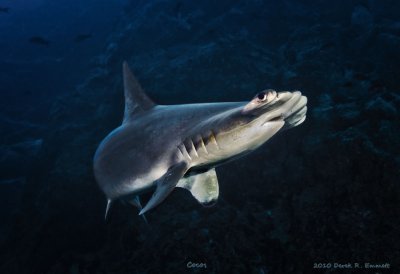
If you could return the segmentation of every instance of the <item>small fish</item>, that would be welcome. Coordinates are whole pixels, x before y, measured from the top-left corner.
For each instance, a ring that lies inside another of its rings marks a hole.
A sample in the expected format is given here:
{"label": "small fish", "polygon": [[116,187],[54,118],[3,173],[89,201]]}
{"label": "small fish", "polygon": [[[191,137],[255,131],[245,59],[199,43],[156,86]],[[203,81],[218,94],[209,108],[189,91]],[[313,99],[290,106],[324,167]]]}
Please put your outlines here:
{"label": "small fish", "polygon": [[0,13],[9,13],[10,8],[8,7],[0,7]]}
{"label": "small fish", "polygon": [[81,35],[77,35],[74,40],[74,41],[78,43],[81,42],[82,42],[92,37],[92,34],[79,34]]}
{"label": "small fish", "polygon": [[50,43],[51,42],[42,37],[38,36],[34,36],[29,39],[29,42],[34,44],[46,46],[49,46]]}

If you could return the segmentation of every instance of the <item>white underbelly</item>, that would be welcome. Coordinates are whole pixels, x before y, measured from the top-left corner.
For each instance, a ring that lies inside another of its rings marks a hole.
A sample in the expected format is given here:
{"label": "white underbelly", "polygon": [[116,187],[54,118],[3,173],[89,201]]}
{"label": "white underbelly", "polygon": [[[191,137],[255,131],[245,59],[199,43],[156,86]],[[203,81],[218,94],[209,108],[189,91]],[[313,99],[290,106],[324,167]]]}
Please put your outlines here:
{"label": "white underbelly", "polygon": [[149,172],[145,174],[135,178],[132,178],[126,185],[126,189],[123,190],[128,194],[133,194],[138,193],[145,192],[154,187],[156,183],[156,181],[162,177],[167,171],[169,167],[165,164],[162,164],[152,168]]}

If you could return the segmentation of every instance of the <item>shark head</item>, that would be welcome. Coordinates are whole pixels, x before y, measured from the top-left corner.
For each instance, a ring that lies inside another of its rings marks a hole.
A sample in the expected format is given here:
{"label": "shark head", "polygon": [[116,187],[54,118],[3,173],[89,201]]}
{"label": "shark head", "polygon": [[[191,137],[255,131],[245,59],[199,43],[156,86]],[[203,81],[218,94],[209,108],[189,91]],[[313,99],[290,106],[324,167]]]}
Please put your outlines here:
{"label": "shark head", "polygon": [[285,122],[285,128],[288,128],[296,126],[304,122],[307,110],[307,98],[302,95],[300,91],[288,92],[277,92],[273,90],[266,90],[259,93],[248,103],[244,106],[241,112],[242,116],[248,116],[252,117],[251,122],[261,121],[263,125],[274,122],[279,121]]}
{"label": "shark head", "polygon": [[277,92],[273,90],[266,90],[258,93],[250,102],[244,102],[237,107],[221,113],[208,122],[211,126],[221,150],[223,151],[224,157],[228,158],[248,152],[252,151],[260,146],[268,140],[280,130],[290,128],[301,124],[306,119],[307,105],[307,98],[298,91],[292,92]]}

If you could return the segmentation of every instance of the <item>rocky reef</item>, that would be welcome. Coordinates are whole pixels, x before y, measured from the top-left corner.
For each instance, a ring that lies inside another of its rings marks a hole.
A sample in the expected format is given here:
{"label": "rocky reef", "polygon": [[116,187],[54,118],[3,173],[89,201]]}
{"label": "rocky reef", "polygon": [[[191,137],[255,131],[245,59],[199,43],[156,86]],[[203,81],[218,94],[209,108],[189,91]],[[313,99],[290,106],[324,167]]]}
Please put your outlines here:
{"label": "rocky reef", "polygon": [[[315,263],[391,263],[390,271],[400,271],[400,185],[400,129],[399,125],[400,89],[400,22],[398,17],[400,6],[397,1],[287,1],[132,1],[125,7],[125,13],[110,35],[104,54],[93,58],[93,73],[75,91],[59,97],[49,112],[50,121],[39,137],[20,144],[10,144],[0,147],[1,155],[0,161],[8,174],[0,184],[21,185],[13,194],[12,211],[8,217],[0,243],[0,273],[186,273],[311,273]],[[259,91],[269,87],[279,90],[300,90],[309,98],[309,114],[303,125],[275,137],[255,153],[217,169],[220,185],[220,200],[213,208],[203,208],[184,190],[176,189],[162,205],[148,214],[149,227],[142,221],[133,207],[116,203],[109,221],[104,221],[105,198],[97,187],[92,172],[92,157],[97,146],[107,133],[121,122],[123,107],[121,64],[124,59],[128,60],[144,88],[155,101],[164,104],[248,100]],[[188,268],[188,262],[206,264],[206,268]],[[39,132],[27,126],[28,131]],[[15,167],[24,167],[14,172]]]}

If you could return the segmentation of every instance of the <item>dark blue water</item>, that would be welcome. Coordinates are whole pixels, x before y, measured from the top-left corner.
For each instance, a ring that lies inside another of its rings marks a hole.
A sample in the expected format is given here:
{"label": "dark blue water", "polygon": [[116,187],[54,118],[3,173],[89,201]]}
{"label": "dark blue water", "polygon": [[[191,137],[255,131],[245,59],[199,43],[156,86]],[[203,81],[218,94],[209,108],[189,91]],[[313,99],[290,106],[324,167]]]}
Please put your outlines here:
{"label": "dark blue water", "polygon": [[[0,1],[0,196],[0,273],[313,273],[364,273],[398,273],[400,269],[400,221],[400,189],[398,181],[400,168],[399,110],[400,102],[400,6],[398,1],[177,1],[63,1]],[[236,101],[248,101],[262,89],[301,90],[308,98],[308,114],[305,124],[278,135],[251,155],[217,168],[220,187],[220,200],[213,208],[203,208],[185,190],[177,189],[158,207],[147,215],[150,226],[146,226],[133,207],[117,202],[107,223],[103,220],[106,199],[94,180],[92,169],[92,157],[100,141],[122,121],[123,105],[121,65],[126,59],[149,96],[161,104]],[[366,263],[386,268],[366,269]]]}

